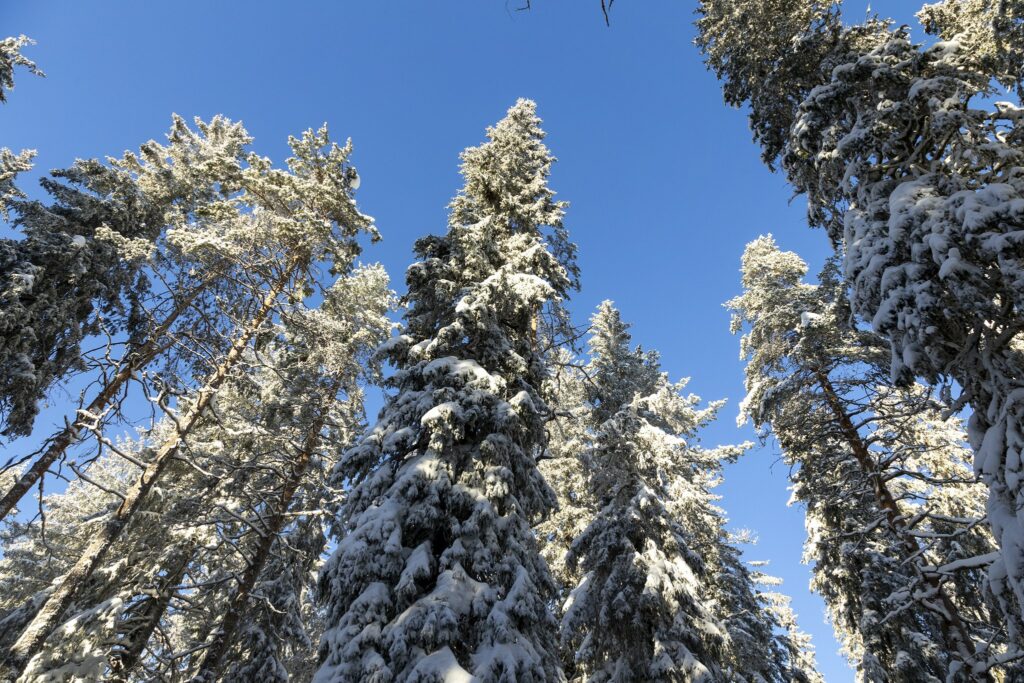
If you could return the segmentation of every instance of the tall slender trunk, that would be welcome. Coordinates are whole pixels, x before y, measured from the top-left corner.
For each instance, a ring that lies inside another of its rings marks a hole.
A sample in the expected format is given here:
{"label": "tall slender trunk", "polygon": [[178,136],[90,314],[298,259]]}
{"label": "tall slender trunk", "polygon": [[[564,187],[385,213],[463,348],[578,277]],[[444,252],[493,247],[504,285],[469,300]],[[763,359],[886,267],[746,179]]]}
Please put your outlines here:
{"label": "tall slender trunk", "polygon": [[[163,618],[189,566],[194,561],[200,544],[194,538],[173,548],[169,555],[165,555],[161,567],[162,575],[150,586],[144,590],[150,597],[126,619],[123,638],[111,651],[108,656],[110,667],[109,680],[113,683],[127,683],[140,660],[147,644]],[[204,508],[214,496],[220,495],[225,478],[213,478],[199,496],[197,508]]]}
{"label": "tall slender trunk", "polygon": [[932,609],[939,619],[948,642],[953,645],[969,680],[988,683],[993,680],[990,672],[974,673],[971,666],[978,660],[965,626],[955,606],[945,590],[940,577],[933,572],[926,572],[921,566],[922,549],[913,535],[897,502],[876,467],[870,451],[843,405],[828,375],[822,371],[816,371],[816,377],[824,395],[827,404],[838,424],[841,432],[859,466],[871,481],[875,498],[885,517],[890,530],[895,534],[908,558],[915,558],[912,565],[916,574],[934,592],[939,604],[939,609]]}
{"label": "tall slender trunk", "polygon": [[242,355],[249,342],[269,316],[278,298],[283,292],[296,268],[287,268],[263,297],[260,307],[233,343],[227,354],[199,392],[195,403],[184,419],[177,423],[177,430],[161,446],[140,477],[125,496],[121,504],[105,523],[29,625],[25,628],[0,667],[0,674],[15,678],[22,673],[33,656],[39,652],[48,636],[58,624],[61,617],[133,516],[139,510],[169,462],[178,455],[185,438],[201,420],[217,391]]}
{"label": "tall slender trunk", "polygon": [[[234,636],[241,619],[248,610],[250,595],[270,555],[272,547],[287,519],[287,512],[309,466],[313,454],[320,442],[320,433],[326,422],[326,405],[323,411],[310,427],[299,453],[285,482],[271,518],[267,521],[252,559],[246,568],[225,612],[204,650],[197,674],[191,679],[191,683],[213,683],[219,674],[223,660],[233,642]],[[337,383],[329,397],[337,392]]]}
{"label": "tall slender trunk", "polygon": [[[181,300],[141,346],[131,351],[122,362],[119,370],[104,386],[84,410],[87,415],[98,415],[103,413],[135,372],[149,364],[161,351],[160,341],[176,321],[188,308],[206,286],[201,284]],[[42,455],[10,487],[0,499],[0,520],[4,519],[24,496],[34,486],[77,439],[78,435],[90,419],[85,416],[79,416],[54,437]]]}

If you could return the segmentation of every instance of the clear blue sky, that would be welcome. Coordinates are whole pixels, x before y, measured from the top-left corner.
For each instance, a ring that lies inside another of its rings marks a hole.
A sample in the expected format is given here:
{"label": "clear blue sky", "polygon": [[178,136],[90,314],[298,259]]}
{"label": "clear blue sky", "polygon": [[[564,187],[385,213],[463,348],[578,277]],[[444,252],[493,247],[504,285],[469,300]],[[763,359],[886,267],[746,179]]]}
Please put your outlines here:
{"label": "clear blue sky", "polygon": [[[783,247],[798,251],[817,268],[828,250],[825,235],[802,226],[803,202],[761,164],[743,113],[723,106],[718,83],[704,69],[692,42],[695,1],[623,0],[615,5],[611,29],[604,25],[597,1],[535,0],[532,12],[516,12],[521,0],[250,2],[6,2],[0,4],[3,35],[26,33],[39,43],[25,52],[47,72],[46,80],[22,76],[0,115],[1,146],[38,148],[38,170],[65,166],[76,157],[114,155],[166,133],[172,112],[206,118],[218,113],[244,121],[260,153],[284,160],[287,135],[327,121],[335,138],[353,137],[362,184],[358,197],[363,210],[375,216],[385,241],[365,252],[365,260],[383,262],[400,290],[415,237],[444,230],[447,202],[459,186],[457,154],[482,140],[484,127],[498,120],[518,96],[535,99],[557,157],[551,186],[571,204],[566,221],[580,249],[583,289],[571,306],[581,323],[604,298],[612,298],[634,326],[634,339],[661,352],[666,370],[674,377],[692,376],[690,389],[708,399],[729,398],[719,423],[705,433],[708,445],[753,439],[752,431],[735,427],[736,406],[743,395],[742,368],[722,303],[738,293],[738,263],[744,245],[762,232],[773,232]],[[823,615],[823,603],[806,590],[810,571],[799,562],[804,535],[802,510],[787,507],[787,473],[775,446],[766,446],[728,469],[723,503],[733,526],[754,529],[761,539],[748,558],[771,560],[769,571],[782,577],[804,628],[814,635],[820,667],[830,683],[853,680]]]}

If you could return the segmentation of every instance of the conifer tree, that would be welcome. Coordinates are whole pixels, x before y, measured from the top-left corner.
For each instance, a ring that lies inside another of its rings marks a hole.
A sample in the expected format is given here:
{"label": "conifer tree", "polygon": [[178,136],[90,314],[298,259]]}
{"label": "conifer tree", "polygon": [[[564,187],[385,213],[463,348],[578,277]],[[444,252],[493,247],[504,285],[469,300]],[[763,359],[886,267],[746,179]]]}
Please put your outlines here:
{"label": "conifer tree", "polygon": [[486,683],[509,680],[542,682],[562,680],[549,604],[555,589],[530,527],[554,505],[554,497],[537,470],[551,413],[541,394],[546,372],[537,337],[537,318],[543,305],[568,295],[576,270],[562,223],[563,207],[546,184],[553,158],[545,146],[534,103],[520,99],[487,134],[488,141],[461,154],[464,187],[452,202],[447,234],[422,238],[415,245],[418,260],[408,270],[406,330],[380,350],[398,368],[388,382],[393,389],[375,427],[344,456],[333,477],[352,484],[340,511],[344,532],[319,581],[327,612],[318,682],[476,680]]}
{"label": "conifer tree", "polygon": [[[61,494],[48,494],[43,500],[46,516],[29,522],[13,522],[4,531],[4,556],[0,563],[0,577],[4,598],[0,606],[0,647],[4,652],[11,646],[25,625],[32,619],[99,526],[119,501],[118,497],[137,473],[137,465],[112,453],[98,459]],[[175,525],[177,515],[166,513],[177,506],[178,496],[167,507],[148,510],[152,515],[141,518],[145,523],[134,526],[134,533],[152,542],[151,546],[134,549],[120,545],[114,559],[99,569],[89,585],[88,596],[69,610],[69,616],[24,677],[29,680],[62,675],[77,676],[80,681],[98,677],[106,666],[107,651],[106,644],[116,639],[117,622],[123,613],[131,610],[131,586],[147,584],[158,563],[166,542],[175,538],[181,527],[166,531],[162,524]],[[122,452],[143,455],[141,441],[125,441],[117,445]],[[182,484],[194,483],[186,477]]]}
{"label": "conifer tree", "polygon": [[[382,342],[392,327],[385,316],[390,300],[385,272],[380,268],[360,269],[354,277],[339,280],[327,293],[324,302],[316,312],[290,316],[290,331],[280,352],[283,358],[263,388],[274,398],[263,403],[280,444],[276,447],[282,460],[269,486],[264,485],[246,506],[259,511],[251,523],[256,541],[245,555],[248,559],[209,640],[205,644],[193,682],[217,681],[225,658],[253,602],[254,592],[260,584],[274,591],[277,604],[293,611],[291,624],[283,623],[281,627],[295,630],[301,615],[295,614],[305,582],[302,571],[289,565],[309,568],[323,549],[324,536],[317,519],[301,520],[290,537],[304,552],[288,552],[284,531],[291,526],[289,514],[297,500],[304,505],[297,510],[318,509],[326,490],[322,476],[325,465],[335,461],[334,452],[344,438],[353,438],[354,411],[362,412],[358,383],[370,352]],[[249,628],[247,635],[271,641],[261,642],[255,651],[272,660],[260,665],[280,673],[287,670],[281,663],[273,664],[275,625],[268,623],[260,634]],[[286,558],[281,571],[291,572],[291,582],[278,585],[281,576],[266,573],[275,543]],[[353,398],[343,403],[337,399],[343,391]],[[262,680],[269,680],[270,671],[265,671]],[[268,467],[266,456],[260,462]]]}
{"label": "conifer tree", "polygon": [[[21,238],[0,240],[0,360],[0,432],[6,436],[24,436],[31,432],[39,402],[55,383],[97,361],[83,357],[82,342],[89,337],[126,337],[135,342],[144,328],[143,302],[152,294],[149,280],[141,270],[161,231],[169,204],[184,198],[170,195],[156,200],[140,189],[136,180],[118,161],[105,165],[96,160],[79,160],[70,168],[55,171],[40,183],[53,200],[51,204],[25,200],[22,192],[0,189],[4,196],[0,211],[21,234]],[[16,159],[6,150],[0,153],[5,167],[26,170],[31,166],[25,152]],[[6,514],[14,503],[5,496],[0,502],[0,513]]]}
{"label": "conifer tree", "polygon": [[545,480],[555,492],[557,499],[557,509],[535,527],[542,554],[550,569],[557,586],[557,595],[553,606],[556,613],[560,615],[561,606],[581,577],[566,562],[566,555],[573,541],[589,524],[595,507],[587,483],[589,432],[589,412],[586,402],[586,384],[589,380],[582,361],[566,348],[559,348],[551,361],[552,371],[547,383],[550,402],[556,413],[548,428],[549,438],[546,457],[538,465]]}
{"label": "conifer tree", "polygon": [[[169,385],[174,364],[167,356],[189,357],[175,331],[190,330],[189,338],[212,340],[227,335],[224,302],[252,299],[252,288],[229,287],[233,255],[229,249],[195,249],[187,239],[217,239],[231,204],[230,195],[240,189],[249,136],[243,128],[219,116],[193,130],[175,116],[166,146],[150,141],[136,154],[128,153],[108,165],[82,160],[70,169],[54,174],[67,182],[45,179],[42,186],[56,199],[52,205],[29,201],[17,205],[26,239],[12,242],[12,273],[32,273],[31,289],[5,301],[6,351],[24,360],[19,380],[9,384],[11,409],[9,417],[10,433],[22,433],[31,426],[37,400],[54,381],[87,365],[79,347],[86,335],[124,336],[123,352],[111,362],[99,362],[98,389],[34,457],[34,461],[0,497],[0,516],[7,515],[27,492],[82,439],[116,419],[122,399],[139,374],[163,356],[162,382]],[[150,279],[160,282],[162,293],[151,292]],[[202,355],[217,356],[219,351],[210,348]],[[122,299],[126,291],[130,299],[126,308]],[[200,375],[209,369],[192,369]]]}
{"label": "conifer tree", "polygon": [[807,196],[809,225],[825,228],[839,255],[853,315],[879,333],[889,345],[891,374],[905,385],[915,377],[942,388],[954,410],[970,405],[968,429],[976,471],[989,487],[988,518],[1002,553],[991,573],[995,591],[1005,581],[1024,605],[1024,517],[1019,463],[1024,447],[1022,308],[1020,219],[1024,160],[1020,146],[1022,114],[1020,102],[995,101],[1001,85],[1021,91],[1022,7],[1019,2],[992,3],[949,0],[926,5],[918,16],[938,40],[915,44],[907,27],[873,17],[858,24],[844,25],[838,3],[702,1],[699,42],[710,65],[724,81],[727,102],[751,106],[751,123],[767,162],[780,162],[794,188]]}
{"label": "conifer tree", "polygon": [[307,681],[312,678],[317,666],[317,646],[323,630],[322,618],[310,592],[316,588],[310,576],[315,574],[319,558],[327,543],[319,519],[310,516],[304,518],[277,539],[278,546],[270,555],[258,582],[252,592],[253,597],[244,621],[240,626],[234,648],[227,658],[222,681]]}
{"label": "conifer tree", "polygon": [[102,489],[114,490],[131,476],[134,465],[122,459],[103,458],[90,468],[91,483],[81,480],[72,481],[64,492],[47,496],[45,527],[41,521],[14,521],[2,528],[3,556],[0,561],[0,647],[10,647],[21,626],[33,615],[32,606],[47,589],[52,581],[66,571],[68,562],[80,551],[95,520],[107,513],[116,497]]}
{"label": "conifer tree", "polygon": [[979,570],[996,560],[993,540],[984,525],[980,493],[968,467],[963,435],[921,387],[896,388],[888,374],[887,346],[876,334],[844,326],[847,308],[829,268],[822,286],[805,284],[806,265],[794,254],[781,251],[769,236],[749,244],[742,263],[744,294],[727,304],[734,312],[733,331],[743,331],[742,354],[747,361],[747,396],[741,409],[760,429],[777,437],[793,470],[794,498],[807,506],[807,558],[815,563],[814,587],[823,594],[837,632],[864,681],[989,680],[989,670],[1019,656],[1020,623],[1004,616],[1017,612],[1012,589],[987,590]]}
{"label": "conifer tree", "polygon": [[720,403],[698,411],[698,397],[680,395],[684,383],[672,384],[661,374],[656,355],[631,348],[628,328],[610,302],[604,302],[592,319],[590,378],[587,397],[593,434],[587,457],[591,463],[588,486],[597,507],[587,528],[573,542],[568,557],[570,568],[578,565],[583,576],[567,600],[562,625],[563,642],[573,653],[574,681],[700,681],[723,680],[722,662],[728,634],[711,612],[708,569],[697,547],[702,513],[710,512],[706,478],[722,457],[736,456],[741,448],[706,451],[693,444],[697,430],[712,419]]}
{"label": "conifer tree", "polygon": [[[634,663],[654,641],[654,623],[638,612],[632,619],[616,612],[642,602],[624,596],[611,608],[590,595],[594,582],[606,581],[612,597],[622,575],[605,576],[603,567],[615,564],[616,555],[601,546],[617,527],[616,514],[624,518],[626,527],[639,516],[631,507],[607,503],[608,491],[639,475],[616,459],[614,448],[607,450],[611,437],[618,448],[624,443],[640,457],[652,452],[650,434],[667,428],[658,416],[676,410],[676,419],[701,420],[692,397],[669,399],[669,409],[648,395],[647,400],[664,408],[662,413],[627,413],[647,426],[630,438],[620,428],[609,438],[610,425],[630,424],[620,413],[633,409],[646,392],[663,393],[667,383],[660,371],[657,353],[631,348],[628,328],[610,302],[603,302],[591,321],[590,360],[584,365],[563,349],[554,361],[562,370],[551,378],[559,416],[552,425],[551,458],[540,465],[558,493],[560,508],[536,530],[564,594],[580,585],[580,590],[565,600],[563,665],[572,680],[647,680],[653,675],[644,664]],[[761,576],[744,565],[736,538],[725,531],[726,521],[710,490],[720,478],[720,460],[695,448],[692,428],[683,441],[664,449],[659,465],[671,464],[676,476],[647,462],[647,478],[661,494],[666,519],[684,539],[690,559],[699,562],[700,577],[691,585],[692,598],[721,632],[721,647],[712,655],[718,679],[740,681],[805,681],[817,676],[807,636],[789,637],[789,627],[796,628],[792,614],[783,628],[774,605],[785,596],[765,597],[756,585]],[[633,624],[641,642],[641,646],[621,639],[622,623]],[[688,681],[696,674],[682,666],[662,673]],[[613,650],[622,657],[595,670],[594,662]],[[734,457],[743,449],[730,447],[717,451],[718,457]],[[657,542],[651,552],[670,556],[679,549],[659,550]],[[673,598],[671,587],[663,587],[666,604]],[[594,566],[585,564],[594,553],[602,553]],[[681,628],[687,628],[690,616],[682,615]],[[593,637],[605,648],[593,647]],[[605,628],[593,624],[606,619]]]}
{"label": "conifer tree", "polygon": [[723,664],[728,679],[746,683],[786,683],[797,678],[782,628],[768,602],[757,589],[753,571],[743,560],[738,543],[750,540],[747,534],[733,535],[720,528],[718,532],[719,537],[711,550],[705,554],[711,570],[709,574],[710,594],[713,600],[711,612],[723,626],[728,638]]}
{"label": "conifer tree", "polygon": [[[366,358],[392,326],[384,316],[389,299],[386,276],[380,267],[370,267],[335,282],[315,312],[296,307],[286,313],[285,333],[246,358],[247,371],[235,373],[218,394],[215,420],[205,420],[189,438],[189,463],[172,468],[159,500],[130,522],[117,545],[122,554],[104,563],[24,674],[32,680],[73,670],[80,677],[124,681],[178,676],[193,671],[214,681],[224,652],[232,645],[238,626],[254,606],[249,599],[274,599],[271,619],[263,619],[261,648],[240,647],[263,674],[282,669],[286,646],[305,643],[307,657],[313,654],[298,611],[307,603],[309,570],[323,551],[324,537],[317,509],[324,492],[324,471],[344,443],[352,438],[361,420],[361,394],[357,384],[367,377]],[[0,574],[11,589],[7,624],[11,634],[49,592],[46,582],[60,577],[89,540],[82,524],[65,521],[69,513],[88,514],[98,526],[106,509],[92,513],[88,497],[107,505],[100,485],[112,494],[130,487],[135,463],[111,452],[66,494],[47,497],[48,507],[62,513],[60,531],[67,534],[72,544],[39,543],[45,527],[16,525],[15,565]],[[56,567],[31,583],[12,575],[49,562]],[[202,654],[191,666],[179,650],[202,646]],[[159,633],[170,634],[172,649],[149,640]],[[119,453],[136,452],[135,461],[145,461],[147,450],[125,446]],[[120,478],[112,484],[104,472],[120,462]],[[258,591],[263,586],[273,590],[270,596]],[[243,636],[252,637],[255,629],[244,629]],[[159,432],[148,440],[160,443]]]}
{"label": "conifer tree", "polygon": [[348,270],[359,251],[356,236],[363,231],[376,235],[370,219],[357,211],[349,191],[356,175],[347,160],[351,148],[331,144],[325,128],[290,140],[294,156],[288,160],[288,171],[275,170],[267,159],[250,154],[238,178],[238,190],[213,207],[220,220],[209,223],[207,231],[170,231],[169,238],[183,253],[226,257],[233,270],[231,282],[239,284],[249,297],[227,299],[242,306],[225,312],[224,318],[236,321],[225,340],[211,339],[205,350],[220,350],[204,368],[206,377],[198,383],[175,423],[171,434],[157,447],[140,477],[124,494],[121,504],[108,518],[10,650],[3,665],[8,672],[20,673],[40,648],[133,517],[141,508],[167,468],[187,446],[188,439],[214,407],[214,397],[247,352],[252,341],[287,301],[301,300],[310,293],[316,267],[324,263],[341,272]]}
{"label": "conifer tree", "polygon": [[[774,638],[779,647],[785,650],[790,674],[790,680],[794,683],[825,683],[823,676],[818,672],[814,646],[809,635],[800,629],[797,623],[797,618],[791,606],[791,597],[774,590],[782,581],[766,575],[756,570],[754,578],[760,589],[759,596],[767,605],[767,609],[773,616],[778,629]],[[760,563],[750,563],[756,568]]]}
{"label": "conifer tree", "polygon": [[[17,67],[21,67],[36,75],[44,75],[37,65],[21,53],[23,47],[35,43],[25,35],[9,37],[0,40],[0,105],[6,102],[7,92],[14,87],[14,72]],[[0,217],[6,220],[9,216],[8,209],[12,200],[24,197],[23,193],[16,188],[14,181],[19,173],[30,170],[35,152],[31,150],[24,150],[17,154],[6,148],[0,148]]]}
{"label": "conifer tree", "polygon": [[27,69],[30,73],[42,75],[42,73],[33,61],[24,56],[21,52],[25,46],[35,44],[32,40],[23,34],[16,37],[6,37],[0,41],[0,103],[6,102],[7,92],[14,88],[14,74],[15,68],[20,67]]}

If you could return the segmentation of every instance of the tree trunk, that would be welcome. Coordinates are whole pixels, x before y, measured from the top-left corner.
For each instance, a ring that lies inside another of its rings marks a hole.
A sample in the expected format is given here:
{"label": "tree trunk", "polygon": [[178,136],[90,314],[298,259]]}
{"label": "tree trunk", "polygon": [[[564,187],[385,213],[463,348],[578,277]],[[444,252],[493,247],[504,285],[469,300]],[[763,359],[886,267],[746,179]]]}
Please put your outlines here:
{"label": "tree trunk", "polygon": [[168,463],[177,456],[184,439],[201,420],[217,391],[241,356],[249,342],[269,316],[277,299],[285,289],[289,277],[296,269],[290,268],[283,272],[263,298],[260,307],[233,343],[230,350],[199,392],[198,399],[184,419],[177,423],[177,431],[163,443],[141,476],[127,493],[118,509],[110,516],[30,624],[25,628],[0,667],[0,674],[16,678],[22,673],[33,656],[39,652],[47,637],[57,625],[62,615],[136,512],[140,509]]}
{"label": "tree trunk", "polygon": [[885,515],[888,526],[899,540],[908,558],[916,558],[912,565],[915,571],[924,583],[933,590],[940,604],[940,609],[931,609],[939,618],[948,641],[954,646],[958,659],[963,663],[968,680],[990,683],[993,679],[987,671],[979,674],[972,671],[972,666],[976,661],[976,656],[969,637],[955,606],[944,589],[940,577],[933,572],[926,572],[922,569],[920,560],[922,550],[917,541],[911,534],[904,517],[894,497],[875,466],[874,460],[866,444],[846,411],[827,374],[818,370],[816,376],[829,408],[839,425],[842,434],[859,465],[871,481],[876,501]]}
{"label": "tree trunk", "polygon": [[[176,305],[164,321],[153,333],[143,345],[129,353],[118,372],[108,381],[84,410],[88,415],[99,415],[107,408],[135,372],[149,364],[161,352],[160,341],[180,315],[184,313],[206,286],[200,285]],[[78,435],[88,421],[88,417],[78,417],[55,436],[43,454],[18,479],[0,499],[0,521],[7,517],[25,494],[34,486],[77,439]]]}
{"label": "tree trunk", "polygon": [[124,641],[109,655],[110,667],[109,680],[113,683],[127,683],[131,673],[139,661],[147,643],[163,616],[194,556],[196,547],[193,542],[178,551],[167,565],[167,571],[160,579],[153,596],[145,602],[142,611],[129,618],[134,622]]}
{"label": "tree trunk", "polygon": [[[233,641],[239,622],[248,609],[248,600],[260,574],[269,558],[272,547],[286,521],[287,512],[307,470],[313,454],[320,442],[320,433],[326,423],[326,405],[321,414],[310,427],[300,452],[294,462],[289,475],[285,482],[273,514],[266,524],[252,559],[246,568],[226,611],[204,650],[197,674],[192,678],[190,683],[215,683],[224,658]],[[335,384],[334,391],[329,392],[329,401],[338,388]]]}

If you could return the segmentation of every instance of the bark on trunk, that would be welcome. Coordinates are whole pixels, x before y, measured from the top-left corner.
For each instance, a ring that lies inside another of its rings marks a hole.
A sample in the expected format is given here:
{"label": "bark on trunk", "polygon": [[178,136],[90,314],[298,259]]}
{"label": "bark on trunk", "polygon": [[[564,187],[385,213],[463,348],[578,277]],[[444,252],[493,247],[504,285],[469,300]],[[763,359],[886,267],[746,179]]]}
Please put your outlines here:
{"label": "bark on trunk", "polygon": [[22,673],[33,656],[38,653],[47,637],[58,624],[61,617],[136,512],[140,509],[168,463],[177,455],[185,438],[201,420],[217,391],[242,355],[249,342],[269,316],[278,298],[284,290],[293,269],[288,269],[277,280],[263,298],[260,307],[233,343],[230,350],[199,392],[196,402],[184,419],[179,422],[176,432],[163,443],[141,476],[127,493],[119,507],[107,520],[33,620],[25,629],[8,654],[0,669],[0,673],[16,678]]}
{"label": "bark on trunk", "polygon": [[839,425],[842,434],[859,465],[871,481],[876,501],[885,515],[888,526],[899,540],[907,556],[917,558],[912,564],[916,573],[926,585],[934,591],[940,608],[931,611],[938,616],[948,642],[955,648],[958,659],[963,662],[969,680],[990,683],[993,679],[987,671],[981,674],[972,672],[971,667],[977,660],[969,637],[955,606],[944,589],[941,578],[933,572],[924,572],[920,562],[922,549],[910,532],[904,516],[891,492],[875,466],[874,459],[848,414],[827,374],[820,371],[815,374],[828,406]]}
{"label": "bark on trunk", "polygon": [[[88,415],[98,415],[103,413],[136,371],[149,364],[161,351],[160,341],[180,316],[185,312],[202,290],[202,285],[177,304],[164,321],[141,347],[132,351],[124,361],[121,368],[104,386],[84,410]],[[0,520],[6,518],[20,501],[77,439],[80,432],[88,422],[88,417],[78,417],[55,436],[43,454],[11,486],[0,499]]]}
{"label": "bark on trunk", "polygon": [[224,658],[233,642],[238,625],[248,609],[249,597],[269,557],[273,545],[285,523],[288,510],[307,470],[313,454],[320,442],[320,433],[326,421],[326,409],[320,417],[312,424],[282,490],[273,514],[268,522],[251,561],[245,571],[234,594],[230,600],[228,610],[222,617],[203,653],[197,674],[192,678],[190,683],[212,683],[217,680]]}

